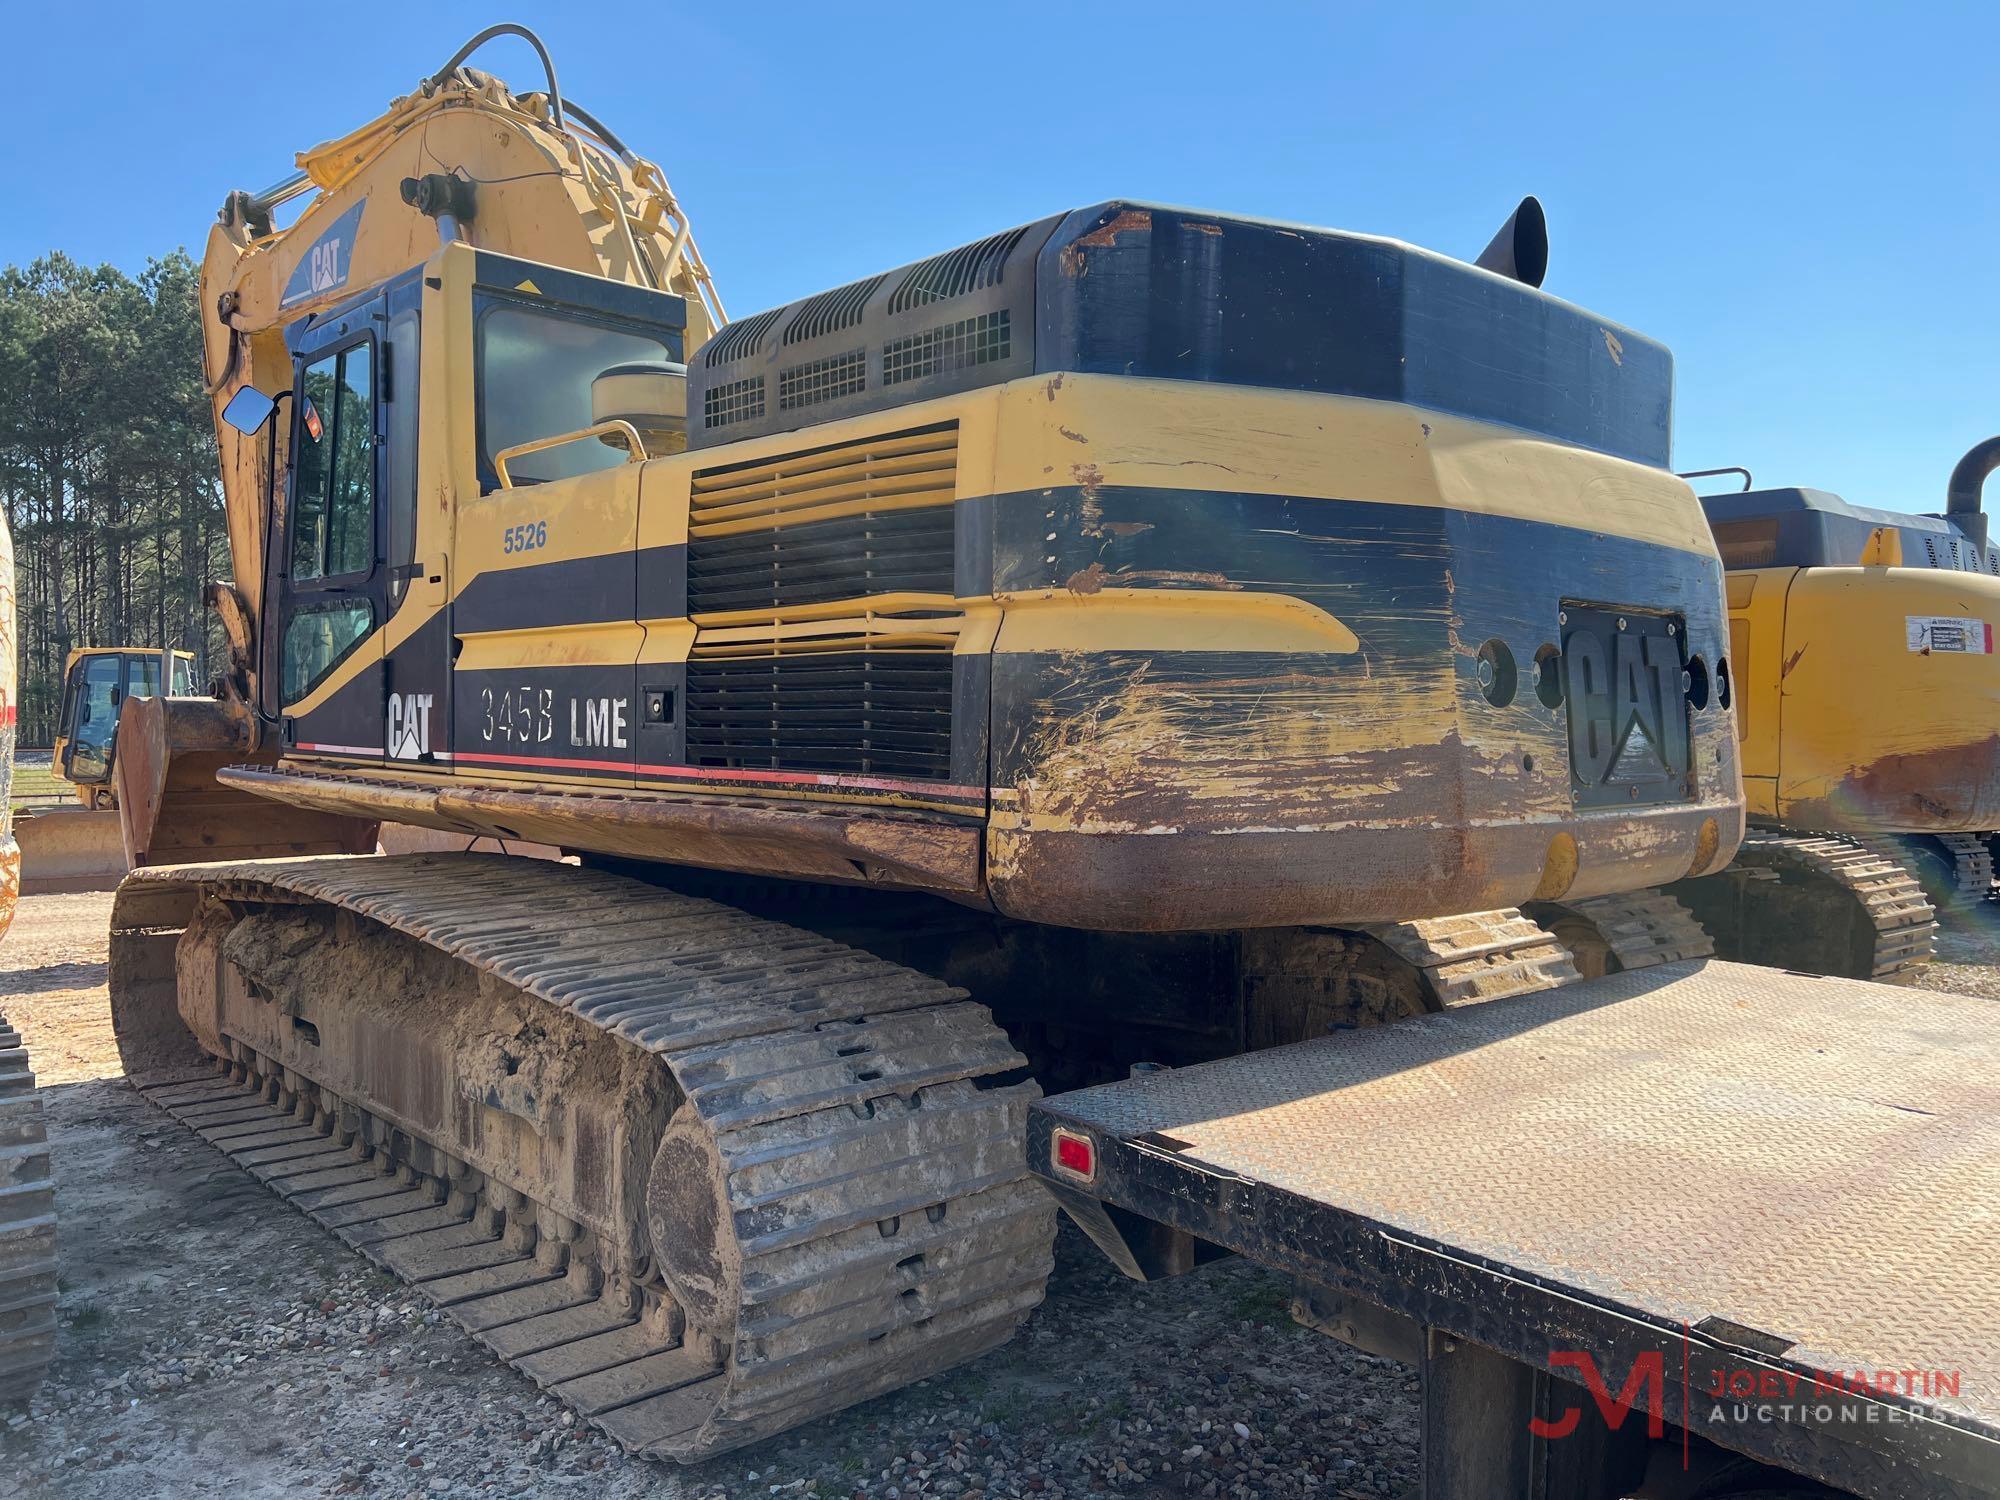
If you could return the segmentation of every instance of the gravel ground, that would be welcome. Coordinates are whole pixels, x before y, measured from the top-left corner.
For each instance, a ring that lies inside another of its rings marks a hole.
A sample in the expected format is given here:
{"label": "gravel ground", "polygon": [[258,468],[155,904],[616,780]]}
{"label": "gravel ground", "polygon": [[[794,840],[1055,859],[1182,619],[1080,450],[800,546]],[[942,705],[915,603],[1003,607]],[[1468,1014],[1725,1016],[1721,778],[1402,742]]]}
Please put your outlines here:
{"label": "gravel ground", "polygon": [[[134,1494],[410,1496],[584,1492],[600,1496],[1250,1496],[1367,1497],[1408,1494],[1416,1482],[1417,1398],[1413,1372],[1297,1329],[1285,1316],[1286,1284],[1250,1266],[1228,1263],[1148,1288],[1122,1281],[1066,1226],[1047,1303],[1011,1345],[968,1368],[700,1467],[678,1469],[626,1458],[428,1308],[140,1099],[118,1079],[104,989],[109,894],[28,897],[0,951],[0,989],[9,1018],[24,1031],[47,1097],[57,1161],[63,1262],[60,1354],[51,1378],[28,1407],[0,1407],[0,1493],[124,1500]],[[1992,935],[1949,934],[1922,986],[2000,998],[2000,947]]]}
{"label": "gravel ground", "polygon": [[28,1042],[47,1100],[56,1159],[63,1272],[59,1358],[50,1379],[26,1409],[0,1407],[0,1493],[124,1500],[135,1494],[411,1496],[583,1492],[596,1496],[1282,1496],[1372,1497],[1405,1493],[1415,1482],[1417,1388],[1411,1371],[1297,1329],[1286,1316],[1286,1283],[1253,1267],[1228,1263],[1148,1288],[1126,1282],[1066,1228],[1047,1302],[1013,1344],[974,1365],[706,1465],[681,1470],[625,1457],[436,1314],[143,1101],[119,1080],[104,991],[108,894],[28,897],[0,951],[0,996]]}

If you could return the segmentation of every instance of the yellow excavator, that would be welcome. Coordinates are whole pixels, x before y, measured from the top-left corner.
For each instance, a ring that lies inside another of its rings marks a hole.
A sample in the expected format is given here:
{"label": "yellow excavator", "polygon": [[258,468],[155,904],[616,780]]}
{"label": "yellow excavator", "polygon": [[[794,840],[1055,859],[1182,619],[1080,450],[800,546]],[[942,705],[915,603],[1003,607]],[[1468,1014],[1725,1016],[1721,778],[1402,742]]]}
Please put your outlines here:
{"label": "yellow excavator", "polygon": [[53,764],[58,774],[71,784],[85,809],[116,809],[116,794],[111,780],[120,705],[128,697],[161,695],[163,674],[168,696],[193,696],[195,655],[190,651],[125,647],[80,647],[71,651],[66,662]]}
{"label": "yellow excavator", "polygon": [[117,808],[115,777],[118,725],[123,704],[131,698],[169,693],[183,698],[195,693],[193,653],[142,647],[83,647],[72,650],[66,661],[52,759],[53,772],[71,785],[76,801],[23,809],[16,822],[22,889],[35,894],[111,888],[128,869]]}
{"label": "yellow excavator", "polygon": [[[1117,200],[1050,215],[734,321],[727,321],[684,214],[655,166],[564,93],[541,45],[518,28],[494,28],[375,121],[299,157],[300,174],[260,193],[231,194],[202,271],[207,373],[220,435],[234,577],[210,601],[221,612],[231,662],[214,697],[128,702],[118,742],[119,806],[137,866],[114,910],[111,993],[121,1049],[135,1084],[636,1452],[691,1459],[743,1444],[969,1358],[1005,1339],[1038,1300],[1051,1263],[1052,1207],[1024,1170],[1023,1125],[1038,1079],[1069,1081],[1218,1055],[1576,979],[1525,903],[1626,968],[1707,950],[1680,906],[1645,889],[1723,868],[1744,831],[1721,563],[1692,490],[1669,471],[1672,359],[1662,345],[1539,290],[1548,250],[1539,206],[1525,202],[1474,265],[1377,236]],[[567,864],[489,856],[327,857],[368,848],[382,819],[568,851]],[[540,53],[544,85],[520,94],[465,64],[474,48],[507,31]]]}
{"label": "yellow excavator", "polygon": [[1747,470],[1708,471],[1742,474],[1745,490],[1703,498],[1726,568],[1735,704],[1752,832],[1725,875],[1674,887],[1674,894],[1696,912],[1723,956],[1811,972],[1898,980],[1931,958],[1936,915],[1985,920],[1994,888],[1993,835],[2000,819],[2000,552],[1988,539],[1980,491],[2000,459],[2000,437],[1973,447],[1953,469],[1943,514],[1915,515],[1858,507],[1828,492],[1799,488],[1753,489]]}

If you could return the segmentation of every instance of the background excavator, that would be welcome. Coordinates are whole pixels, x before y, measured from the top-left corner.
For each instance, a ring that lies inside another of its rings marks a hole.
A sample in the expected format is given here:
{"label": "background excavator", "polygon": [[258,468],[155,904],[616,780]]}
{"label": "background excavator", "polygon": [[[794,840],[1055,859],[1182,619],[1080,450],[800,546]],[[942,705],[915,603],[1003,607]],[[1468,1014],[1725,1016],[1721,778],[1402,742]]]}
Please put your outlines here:
{"label": "background excavator", "polygon": [[2000,550],[1989,541],[1981,486],[2000,461],[2000,437],[1975,445],[1952,470],[1943,514],[1913,515],[1852,506],[1836,495],[1806,488],[1752,489],[1703,498],[1726,568],[1736,707],[1752,832],[1724,876],[1675,886],[1673,893],[1695,911],[1725,957],[1819,973],[1900,979],[1931,957],[1936,915],[1986,921],[1994,886],[1993,836],[2000,823],[2000,656],[1993,651],[2000,618]]}
{"label": "background excavator", "polygon": [[22,889],[29,894],[110,888],[128,869],[116,807],[115,773],[117,728],[122,705],[128,697],[161,696],[164,671],[167,695],[186,697],[195,693],[193,653],[137,647],[80,647],[71,652],[66,663],[51,769],[75,792],[74,802],[36,803],[20,809],[15,823]]}
{"label": "background excavator", "polygon": [[120,706],[127,697],[191,696],[195,693],[193,652],[178,650],[158,650],[139,647],[80,647],[71,651],[65,664],[61,709],[52,760],[57,774],[70,783],[83,807],[93,810],[117,807],[112,771]]}
{"label": "background excavator", "polygon": [[[1540,292],[1547,240],[1531,199],[1473,265],[1383,238],[1119,201],[1061,213],[729,323],[664,177],[558,87],[520,94],[462,64],[495,27],[366,128],[303,154],[298,178],[226,202],[203,266],[207,374],[218,418],[234,580],[211,591],[231,646],[217,697],[128,700],[115,771],[134,865],[113,910],[112,1009],[128,1071],[149,1097],[438,1304],[510,1362],[638,1452],[696,1459],[913,1380],[1001,1342],[1042,1295],[1053,1223],[1021,1145],[1035,1084],[1223,1055],[1576,979],[1567,951],[1520,904],[1624,968],[1707,951],[1700,929],[1656,887],[1728,865],[1744,831],[1721,566],[1694,494],[1669,471],[1672,359],[1659,344]],[[564,848],[569,864],[475,856],[361,857],[381,820]]]}

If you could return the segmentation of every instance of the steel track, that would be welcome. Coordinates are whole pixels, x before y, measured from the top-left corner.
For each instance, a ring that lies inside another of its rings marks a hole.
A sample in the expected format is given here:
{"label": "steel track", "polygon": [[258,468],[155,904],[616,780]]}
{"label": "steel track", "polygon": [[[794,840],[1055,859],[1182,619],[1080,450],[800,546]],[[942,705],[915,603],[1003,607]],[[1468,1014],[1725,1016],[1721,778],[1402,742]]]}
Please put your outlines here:
{"label": "steel track", "polygon": [[[1040,1298],[1051,1266],[1053,1207],[1024,1171],[1024,1114],[1039,1093],[988,1012],[932,979],[804,932],[615,875],[499,856],[462,855],[317,860],[140,871],[127,886],[188,885],[238,911],[311,903],[347,911],[441,951],[657,1060],[663,1097],[685,1099],[668,1135],[693,1129],[721,1167],[725,1208],[652,1234],[712,1235],[730,1271],[730,1307],[690,1306],[659,1273],[633,1283],[578,1251],[590,1242],[516,1183],[497,1182],[449,1160],[450,1142],[406,1141],[406,1131],[371,1128],[367,1099],[343,1098],[238,1043],[213,1078],[145,1078],[145,1095],[346,1242],[426,1295],[489,1348],[634,1452],[689,1461],[733,1448],[935,1373],[1003,1342]],[[668,1247],[679,1260],[703,1258],[705,1242]],[[656,1165],[652,1204],[686,1202],[660,1190]]]}

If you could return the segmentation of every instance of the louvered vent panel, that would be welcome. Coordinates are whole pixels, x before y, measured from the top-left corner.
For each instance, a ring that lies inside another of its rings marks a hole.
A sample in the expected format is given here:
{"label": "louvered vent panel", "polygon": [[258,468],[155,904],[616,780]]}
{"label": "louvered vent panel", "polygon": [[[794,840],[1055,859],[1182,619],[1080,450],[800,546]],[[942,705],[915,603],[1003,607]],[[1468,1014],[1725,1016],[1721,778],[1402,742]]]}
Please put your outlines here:
{"label": "louvered vent panel", "polygon": [[783,333],[781,343],[787,346],[854,326],[861,321],[867,302],[887,278],[887,272],[868,279],[815,295],[800,306]]}
{"label": "louvered vent panel", "polygon": [[996,285],[1001,279],[1007,257],[1021,241],[1027,225],[939,255],[910,268],[891,295],[887,311],[893,315]]}
{"label": "louvered vent panel", "polygon": [[710,340],[704,348],[702,357],[707,366],[712,367],[759,352],[766,334],[784,309],[780,308],[755,315],[727,325]]}
{"label": "louvered vent panel", "polygon": [[963,620],[955,600],[953,506],[957,436],[955,424],[893,434],[763,462],[696,472],[691,489],[687,607],[699,630],[688,666],[686,701],[687,755],[703,767],[851,774],[940,781],[950,776],[952,649]]}

